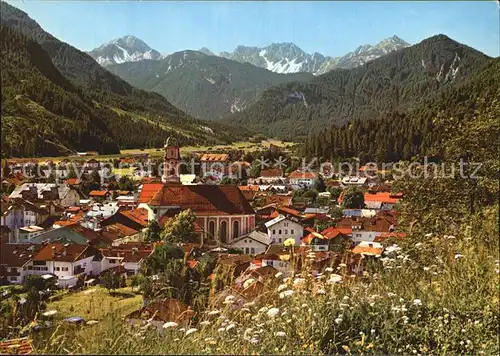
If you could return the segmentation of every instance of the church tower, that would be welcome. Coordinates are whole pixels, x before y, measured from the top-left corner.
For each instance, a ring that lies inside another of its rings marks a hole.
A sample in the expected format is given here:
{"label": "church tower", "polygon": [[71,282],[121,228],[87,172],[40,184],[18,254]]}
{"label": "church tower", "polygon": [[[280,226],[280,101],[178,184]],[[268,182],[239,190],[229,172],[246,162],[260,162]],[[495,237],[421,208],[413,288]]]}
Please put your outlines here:
{"label": "church tower", "polygon": [[179,174],[180,164],[181,163],[179,147],[175,138],[169,137],[166,142],[164,146],[164,157],[163,166],[162,183],[180,183],[180,178]]}

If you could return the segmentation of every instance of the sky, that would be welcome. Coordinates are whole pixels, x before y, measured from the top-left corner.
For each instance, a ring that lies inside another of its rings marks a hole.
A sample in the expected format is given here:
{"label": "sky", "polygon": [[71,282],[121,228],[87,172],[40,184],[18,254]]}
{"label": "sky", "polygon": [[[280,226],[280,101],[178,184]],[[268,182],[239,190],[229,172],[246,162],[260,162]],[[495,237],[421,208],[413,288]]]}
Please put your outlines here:
{"label": "sky", "polygon": [[214,52],[231,51],[239,45],[264,47],[272,43],[292,42],[308,53],[318,52],[330,56],[341,56],[363,44],[374,44],[395,34],[413,45],[435,34],[443,34],[494,57],[500,56],[500,9],[496,1],[453,1],[431,2],[388,1],[384,2],[326,1],[247,1],[243,2],[229,1],[120,1],[8,0],[9,3],[23,10],[46,30],[58,38],[84,51],[88,51],[113,39],[128,35],[136,36],[158,51],[165,54],[187,49],[199,49],[205,46]]}

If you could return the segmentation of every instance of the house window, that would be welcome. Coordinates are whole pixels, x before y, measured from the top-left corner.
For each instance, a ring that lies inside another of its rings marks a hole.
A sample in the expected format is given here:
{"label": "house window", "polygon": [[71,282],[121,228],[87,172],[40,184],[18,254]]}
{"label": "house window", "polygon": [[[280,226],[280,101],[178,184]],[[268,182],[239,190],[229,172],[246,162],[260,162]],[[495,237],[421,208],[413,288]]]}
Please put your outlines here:
{"label": "house window", "polygon": [[273,236],[274,235],[276,234],[276,230],[274,228],[272,231]]}
{"label": "house window", "polygon": [[282,234],[282,230],[280,229],[278,233],[280,236]]}
{"label": "house window", "polygon": [[254,254],[255,254],[255,248],[252,247],[251,249],[251,253]]}
{"label": "house window", "polygon": [[282,239],[281,238],[278,239],[279,241],[280,244],[282,241]]}
{"label": "house window", "polygon": [[223,243],[227,243],[227,223],[226,221],[222,221],[220,224],[220,238]]}
{"label": "house window", "polygon": [[293,235],[294,234],[294,230],[292,228],[291,230],[291,234]]}
{"label": "house window", "polygon": [[245,253],[248,254],[249,254],[249,248],[247,248],[249,247],[245,248]]}
{"label": "house window", "polygon": [[63,271],[67,271],[70,269],[67,267],[61,267],[61,270]]}
{"label": "house window", "polygon": [[116,264],[116,260],[112,259],[110,259],[109,262],[111,264]]}
{"label": "house window", "polygon": [[17,273],[17,268],[11,268],[11,272],[16,273]]}
{"label": "house window", "polygon": [[60,267],[55,267],[55,271],[60,271]]}
{"label": "house window", "polygon": [[28,270],[33,270],[33,266],[31,265],[29,265],[28,268]]}
{"label": "house window", "polygon": [[288,229],[286,229],[284,230],[285,234],[288,234]]}
{"label": "house window", "polygon": [[215,236],[215,223],[214,221],[210,221],[208,225],[209,227],[209,238],[214,238]]}
{"label": "house window", "polygon": [[10,281],[17,281],[17,277],[15,276],[10,276]]}
{"label": "house window", "polygon": [[240,234],[239,229],[239,221],[234,221],[233,224],[233,239],[237,238],[239,235]]}

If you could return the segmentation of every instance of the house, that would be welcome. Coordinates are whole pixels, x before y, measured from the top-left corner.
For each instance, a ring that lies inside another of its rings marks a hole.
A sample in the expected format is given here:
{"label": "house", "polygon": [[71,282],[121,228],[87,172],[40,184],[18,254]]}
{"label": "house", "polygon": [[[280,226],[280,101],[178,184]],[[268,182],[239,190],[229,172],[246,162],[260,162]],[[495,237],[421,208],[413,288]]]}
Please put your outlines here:
{"label": "house", "polygon": [[140,231],[148,226],[149,211],[144,208],[138,208],[131,210],[119,210],[112,215],[108,217],[101,221],[100,225],[103,227],[110,225],[114,223],[119,223],[133,229]]}
{"label": "house", "polygon": [[341,247],[343,243],[351,237],[352,233],[352,228],[340,227],[335,227],[331,226],[318,233],[310,228],[305,229],[310,232],[310,233],[302,239],[303,243],[312,247],[314,251],[318,251],[335,250]]}
{"label": "house", "polygon": [[316,173],[313,172],[308,170],[297,170],[292,172],[288,175],[288,179],[290,183],[290,184],[308,188],[312,187],[314,182],[317,177]]}
{"label": "house", "polygon": [[111,268],[122,266],[126,272],[127,275],[132,275],[137,274],[143,261],[150,256],[153,252],[152,246],[131,244],[122,244],[118,246],[114,246],[107,249],[100,249],[100,256],[96,255],[92,263],[93,273],[95,274],[99,274]]}
{"label": "house", "polygon": [[77,205],[80,199],[78,192],[76,190],[65,184],[59,184],[61,185],[46,183],[24,183],[16,188],[9,196],[10,199],[21,198],[33,202],[37,200],[48,202],[52,202],[58,205],[65,207]]}
{"label": "house", "polygon": [[38,207],[34,204],[21,198],[11,198],[8,203],[2,203],[2,213],[0,217],[0,225],[9,227],[12,230],[27,226],[40,224],[42,222],[50,215],[49,211],[45,208]]}
{"label": "house", "polygon": [[26,226],[18,229],[16,230],[15,231],[10,242],[13,243],[31,243],[29,242],[35,237],[41,234],[45,231],[45,229],[39,226],[33,225],[29,225],[31,226]]}
{"label": "house", "polygon": [[282,244],[286,240],[291,238],[295,240],[295,245],[300,245],[303,234],[303,226],[299,223],[289,218],[282,214],[279,215],[279,216],[265,223],[269,239],[273,244]]}
{"label": "house", "polygon": [[79,274],[90,274],[92,271],[92,261],[97,251],[92,247],[84,245],[72,244],[51,243],[45,245],[28,263],[26,267],[27,274],[36,274],[40,275],[49,274],[54,274],[58,279],[59,286],[63,288],[76,285]]}
{"label": "house", "polygon": [[109,200],[111,196],[110,192],[105,190],[92,190],[91,192],[90,190],[89,197],[92,199],[97,202],[102,202],[106,200]]}
{"label": "house", "polygon": [[367,178],[365,177],[351,176],[347,176],[342,179],[342,185],[345,187],[352,186],[356,186],[360,187],[366,185],[367,183]]}
{"label": "house", "polygon": [[353,248],[351,252],[354,254],[358,254],[366,256],[373,256],[382,255],[384,248],[380,243],[374,242],[362,241],[364,242],[361,242]]}
{"label": "house", "polygon": [[273,169],[269,169],[261,170],[260,176],[253,181],[258,182],[260,184],[279,183],[283,181],[284,179],[282,170],[278,168],[271,168]]}
{"label": "house", "polygon": [[0,243],[0,284],[10,283],[13,284],[20,284],[23,282],[25,275],[29,274],[27,271],[27,265],[35,254],[39,251],[41,247],[40,245],[26,244],[14,244]]}
{"label": "house", "polygon": [[92,158],[92,159],[87,160],[84,165],[84,168],[87,170],[96,170],[100,168],[100,162],[97,160]]}
{"label": "house", "polygon": [[387,210],[392,210],[394,207],[400,200],[404,196],[400,193],[380,192],[373,193],[369,192],[364,193],[365,205],[368,209]]}
{"label": "house", "polygon": [[338,227],[348,228],[352,228],[352,241],[356,243],[364,241],[372,242],[379,236],[384,233],[388,233],[394,231],[396,223],[395,215],[389,212],[381,211],[381,213],[371,218],[358,218],[354,217],[341,219],[338,223]]}
{"label": "house", "polygon": [[206,153],[200,158],[202,177],[213,176],[219,179],[226,175],[230,174],[229,163],[229,155],[227,154]]}
{"label": "house", "polygon": [[293,270],[293,265],[290,260],[291,256],[289,252],[272,253],[266,252],[265,254],[256,256],[256,260],[257,259],[261,261],[261,266],[264,267],[268,266],[272,267],[283,274],[285,277],[289,276],[293,273],[294,269]]}
{"label": "house", "polygon": [[68,178],[67,180],[66,178],[65,184],[72,187],[78,187],[80,186],[82,182],[81,179],[75,178]]}
{"label": "house", "polygon": [[102,233],[93,230],[79,224],[72,224],[55,229],[49,230],[31,238],[29,242],[36,244],[41,244],[45,242],[54,243],[56,242],[65,243],[77,244],[86,246],[89,245],[95,246],[103,244],[111,244],[112,241],[108,240]]}
{"label": "house", "polygon": [[154,301],[127,315],[125,317],[126,322],[130,325],[140,325],[148,321],[149,324],[161,329],[166,322],[188,323],[195,316],[195,312],[187,305],[176,299],[164,299],[166,300]]}
{"label": "house", "polygon": [[252,255],[264,253],[267,249],[271,242],[268,235],[264,233],[256,231],[252,231],[250,234],[242,236],[232,241],[231,247],[236,248],[242,250],[246,254],[252,254]]}

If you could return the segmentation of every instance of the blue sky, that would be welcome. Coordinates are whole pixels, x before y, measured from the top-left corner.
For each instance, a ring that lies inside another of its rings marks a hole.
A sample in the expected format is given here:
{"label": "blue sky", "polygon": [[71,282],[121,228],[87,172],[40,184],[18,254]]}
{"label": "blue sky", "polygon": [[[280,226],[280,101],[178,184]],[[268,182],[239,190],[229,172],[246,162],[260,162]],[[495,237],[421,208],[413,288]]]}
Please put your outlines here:
{"label": "blue sky", "polygon": [[336,56],[343,55],[362,44],[374,44],[394,34],[413,44],[440,32],[496,58],[500,55],[499,21],[498,6],[495,1],[483,2],[422,2],[339,2],[304,2],[266,1],[245,2],[213,1],[197,2],[167,1],[163,2],[87,1],[62,1],[8,0],[8,2],[26,12],[46,30],[62,40],[82,50],[88,51],[108,41],[128,34],[137,36],[162,53],[170,53],[185,49],[198,49],[204,46],[215,52],[232,50],[238,45],[265,46],[274,42],[292,42],[307,52],[319,52],[325,55]]}

